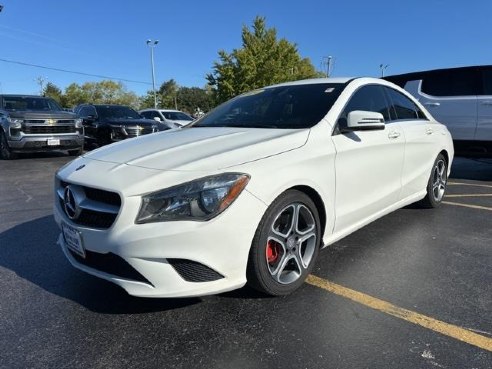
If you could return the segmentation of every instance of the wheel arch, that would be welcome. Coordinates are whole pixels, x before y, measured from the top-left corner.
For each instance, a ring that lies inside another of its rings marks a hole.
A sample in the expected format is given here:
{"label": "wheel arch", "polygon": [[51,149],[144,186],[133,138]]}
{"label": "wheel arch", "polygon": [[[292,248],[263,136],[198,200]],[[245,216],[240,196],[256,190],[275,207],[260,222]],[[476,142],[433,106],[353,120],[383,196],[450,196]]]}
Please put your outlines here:
{"label": "wheel arch", "polygon": [[[286,190],[296,190],[305,194],[312,200],[315,205],[317,209],[320,220],[321,232],[321,240],[323,239],[325,231],[327,218],[326,210],[324,202],[318,192],[313,188],[309,186],[305,185],[296,185]],[[321,243],[321,248],[323,245],[321,241]]]}
{"label": "wheel arch", "polygon": [[446,163],[449,167],[449,153],[447,152],[448,151],[444,149],[440,151],[439,154],[442,154],[444,157],[446,161]]}

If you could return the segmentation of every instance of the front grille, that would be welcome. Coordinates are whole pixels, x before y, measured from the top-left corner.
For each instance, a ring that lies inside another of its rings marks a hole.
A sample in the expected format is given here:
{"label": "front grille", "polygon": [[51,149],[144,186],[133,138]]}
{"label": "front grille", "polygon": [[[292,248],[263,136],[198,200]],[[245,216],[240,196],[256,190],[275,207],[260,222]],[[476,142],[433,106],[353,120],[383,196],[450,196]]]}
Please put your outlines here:
{"label": "front grille", "polygon": [[210,268],[200,263],[193,261],[185,259],[167,259],[171,265],[183,279],[189,282],[206,282],[218,280],[224,278],[221,274]]}
{"label": "front grille", "polygon": [[22,131],[27,134],[54,134],[71,133],[75,133],[76,129],[74,125],[37,125],[33,126],[25,126]]}
{"label": "front grille", "polygon": [[136,137],[147,134],[153,133],[154,131],[152,127],[142,127],[138,126],[140,127],[125,127],[125,131],[127,132],[128,137]]}
{"label": "front grille", "polygon": [[120,207],[121,205],[121,200],[120,196],[116,193],[98,189],[94,188],[86,187],[84,186],[83,188],[87,198],[100,202]]}
{"label": "front grille", "polygon": [[85,253],[86,257],[84,258],[69,249],[68,250],[72,257],[79,263],[93,269],[121,278],[145,283],[153,286],[151,282],[149,281],[121,257],[112,253],[103,254],[86,250]]}
{"label": "front grille", "polygon": [[[81,211],[79,216],[75,219],[71,219],[72,222],[79,225],[92,228],[107,229],[111,227],[116,219],[121,205],[121,197],[116,193],[99,189],[84,186],[72,185],[64,181],[60,181],[60,191],[57,191],[61,209],[65,210],[65,205],[63,197],[63,190],[69,185],[72,187],[81,189],[83,191],[85,198],[84,205],[80,205]],[[108,206],[112,210],[114,211],[108,210]]]}

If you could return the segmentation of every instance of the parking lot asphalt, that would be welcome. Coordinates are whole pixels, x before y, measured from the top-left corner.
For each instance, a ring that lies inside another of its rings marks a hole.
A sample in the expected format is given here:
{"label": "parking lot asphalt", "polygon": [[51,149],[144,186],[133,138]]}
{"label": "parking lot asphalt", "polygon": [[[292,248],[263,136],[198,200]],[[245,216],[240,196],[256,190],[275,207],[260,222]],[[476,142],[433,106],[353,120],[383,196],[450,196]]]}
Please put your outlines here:
{"label": "parking lot asphalt", "polygon": [[63,154],[26,155],[15,161],[0,161],[0,368],[371,368],[492,368],[492,160],[476,160],[457,158],[454,163],[445,203],[438,209],[424,210],[408,207],[384,217],[322,251],[309,282],[293,295],[281,298],[267,298],[247,288],[215,296],[184,299],[143,299],[129,296],[119,287],[81,272],[71,267],[56,244],[58,230],[52,218],[52,182],[55,171],[71,159]]}

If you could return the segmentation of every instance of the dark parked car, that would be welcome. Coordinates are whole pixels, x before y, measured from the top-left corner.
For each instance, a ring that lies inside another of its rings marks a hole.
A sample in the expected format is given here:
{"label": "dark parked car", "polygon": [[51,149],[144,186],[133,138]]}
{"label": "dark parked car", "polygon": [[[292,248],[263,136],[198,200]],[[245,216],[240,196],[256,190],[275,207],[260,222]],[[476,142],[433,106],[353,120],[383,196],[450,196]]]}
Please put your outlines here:
{"label": "dark parked car", "polygon": [[53,99],[40,96],[4,94],[0,96],[0,159],[13,159],[20,152],[38,152],[60,150],[68,150],[70,155],[80,155],[84,144],[84,136],[82,122],[74,113],[64,111]]}
{"label": "dark parked car", "polygon": [[74,110],[82,120],[84,126],[86,143],[89,147],[100,146],[130,138],[165,130],[168,128],[153,120],[143,118],[133,109],[127,106],[119,105],[106,105],[85,104],[77,106]]}

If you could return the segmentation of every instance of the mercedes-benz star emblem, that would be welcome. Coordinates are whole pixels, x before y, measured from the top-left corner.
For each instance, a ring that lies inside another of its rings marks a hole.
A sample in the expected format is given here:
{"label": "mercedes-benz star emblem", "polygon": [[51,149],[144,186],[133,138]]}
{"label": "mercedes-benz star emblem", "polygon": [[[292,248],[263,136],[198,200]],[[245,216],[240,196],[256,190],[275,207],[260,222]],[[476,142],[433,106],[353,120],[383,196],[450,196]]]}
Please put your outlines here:
{"label": "mercedes-benz star emblem", "polygon": [[70,187],[71,186],[67,186],[64,191],[64,208],[65,212],[70,219],[72,220],[76,220],[79,216],[81,212],[81,210],[78,204],[73,191]]}

